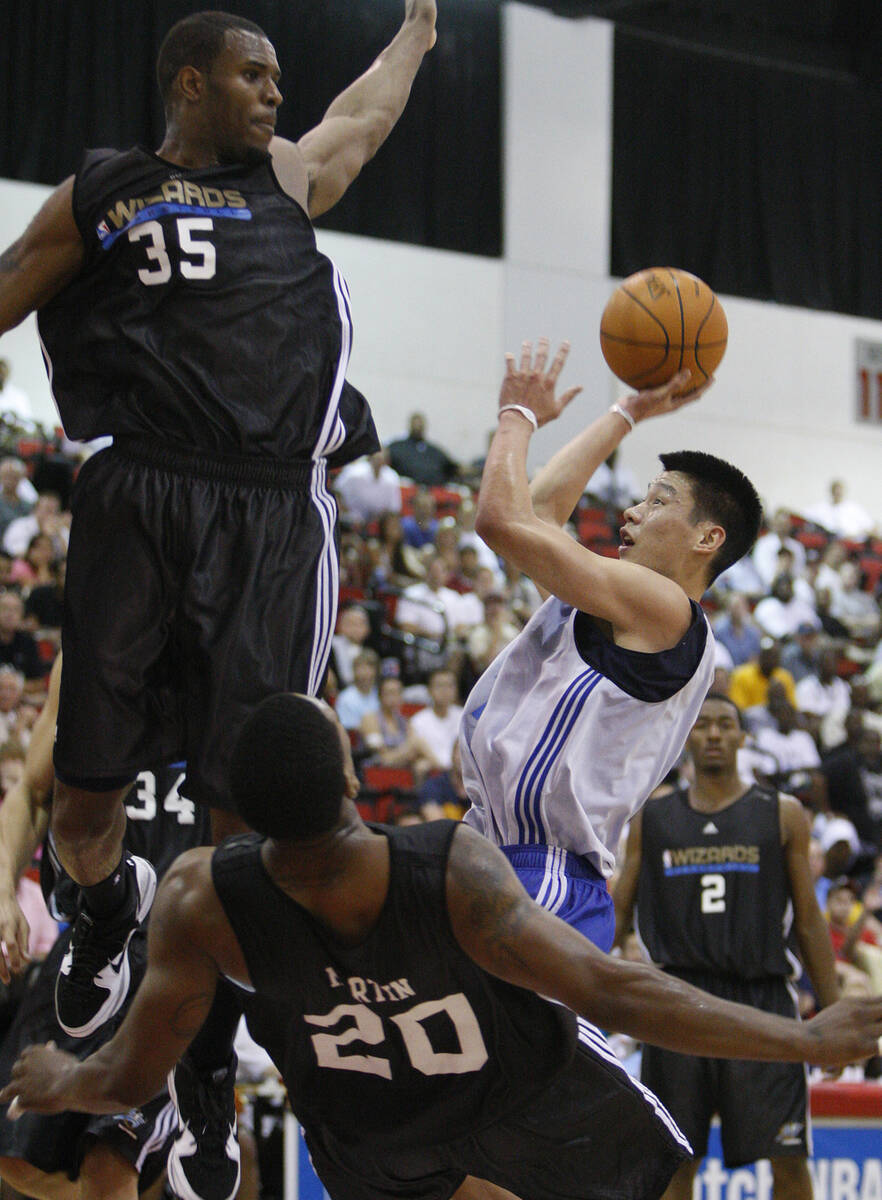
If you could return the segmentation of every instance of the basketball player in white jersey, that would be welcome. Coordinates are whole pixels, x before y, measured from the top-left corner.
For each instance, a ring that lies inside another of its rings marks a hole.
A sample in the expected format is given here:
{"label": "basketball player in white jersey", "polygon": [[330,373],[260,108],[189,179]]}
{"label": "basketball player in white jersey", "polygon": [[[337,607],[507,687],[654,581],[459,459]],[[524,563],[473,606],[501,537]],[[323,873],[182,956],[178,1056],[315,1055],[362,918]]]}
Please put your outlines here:
{"label": "basketball player in white jersey", "polygon": [[665,387],[632,395],[616,404],[550,459],[529,484],[526,468],[528,442],[534,430],[556,418],[581,389],[554,394],[569,348],[565,342],[549,366],[548,339],[523,344],[519,365],[510,354],[499,400],[499,423],[484,469],[475,530],[494,550],[532,578],[549,596],[519,636],[498,656],[476,684],[466,704],[460,732],[464,781],[472,804],[464,819],[504,850],[530,895],[607,951],[613,943],[614,913],[606,885],[624,825],[676,762],[713,678],[713,635],[698,602],[715,576],[747,553],[757,536],[763,511],[754,487],[738,469],[708,454],[690,451],[661,455],[663,470],[651,483],[645,499],[625,511],[618,559],[600,556],[575,542],[563,529],[593,473],[638,422],[673,411],[698,398],[707,385],[688,392],[689,372],[680,372]]}

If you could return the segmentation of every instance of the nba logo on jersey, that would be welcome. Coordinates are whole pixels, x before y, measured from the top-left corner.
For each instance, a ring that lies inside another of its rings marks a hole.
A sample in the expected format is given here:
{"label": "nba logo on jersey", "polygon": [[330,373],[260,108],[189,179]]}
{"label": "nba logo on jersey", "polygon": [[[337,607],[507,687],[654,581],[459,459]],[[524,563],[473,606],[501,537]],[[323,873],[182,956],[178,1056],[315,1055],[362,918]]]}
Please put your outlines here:
{"label": "nba logo on jersey", "polygon": [[667,871],[672,865],[672,858],[670,850],[665,849],[662,854],[662,865]]}
{"label": "nba logo on jersey", "polygon": [[102,242],[109,236],[111,232],[106,220],[102,220],[96,228],[96,232],[99,239]]}

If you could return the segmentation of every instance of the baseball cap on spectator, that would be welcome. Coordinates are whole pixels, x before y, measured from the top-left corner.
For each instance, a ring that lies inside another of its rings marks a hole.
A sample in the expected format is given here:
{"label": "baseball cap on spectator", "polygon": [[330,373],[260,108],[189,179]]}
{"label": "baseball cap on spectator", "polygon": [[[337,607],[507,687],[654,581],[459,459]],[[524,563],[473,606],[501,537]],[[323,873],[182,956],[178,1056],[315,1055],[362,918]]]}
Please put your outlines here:
{"label": "baseball cap on spectator", "polygon": [[825,853],[838,842],[846,842],[854,855],[860,852],[860,841],[855,827],[851,821],[844,817],[833,817],[826,822],[819,836],[820,845]]}

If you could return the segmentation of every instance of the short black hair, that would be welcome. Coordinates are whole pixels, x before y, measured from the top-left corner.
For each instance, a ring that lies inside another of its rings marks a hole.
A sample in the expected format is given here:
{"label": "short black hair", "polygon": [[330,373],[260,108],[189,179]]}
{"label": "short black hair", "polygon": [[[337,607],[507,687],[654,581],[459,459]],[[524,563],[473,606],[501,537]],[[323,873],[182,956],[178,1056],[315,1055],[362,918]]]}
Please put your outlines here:
{"label": "short black hair", "polygon": [[247,719],[237,738],[230,766],[230,794],[240,816],[254,831],[280,840],[295,841],[317,836],[332,829],[339,819],[345,788],[343,755],[338,728],[313,700],[299,694],[281,693],[265,698]]}
{"label": "short black hair", "polygon": [[702,705],[708,701],[719,701],[728,704],[734,711],[740,728],[744,729],[744,723],[741,710],[734,700],[724,692],[716,691],[710,691],[704,698]]}
{"label": "short black hair", "polygon": [[172,26],[161,44],[156,63],[157,80],[164,107],[168,110],[170,104],[172,87],[181,69],[186,66],[191,66],[203,72],[208,71],[224,47],[227,31],[240,30],[266,38],[264,31],[254,23],[245,18],[222,11],[202,11],[184,18]]}
{"label": "short black hair", "polygon": [[701,451],[680,451],[659,455],[664,470],[681,473],[689,478],[694,502],[693,517],[695,521],[710,520],[722,526],[726,534],[725,542],[711,560],[708,583],[749,552],[758,536],[763,518],[762,504],[753,484],[739,469],[722,459]]}

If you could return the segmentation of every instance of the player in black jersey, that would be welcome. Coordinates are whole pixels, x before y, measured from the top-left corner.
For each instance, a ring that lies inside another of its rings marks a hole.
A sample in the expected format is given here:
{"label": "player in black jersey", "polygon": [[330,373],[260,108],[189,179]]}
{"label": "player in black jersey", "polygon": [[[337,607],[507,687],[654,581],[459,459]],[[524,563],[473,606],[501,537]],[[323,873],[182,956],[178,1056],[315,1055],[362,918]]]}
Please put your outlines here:
{"label": "player in black jersey", "polygon": [[528,897],[501,851],[465,826],[446,820],[403,829],[364,825],[352,801],[358,789],[346,735],[330,709],[316,699],[286,694],[265,699],[242,729],[233,755],[231,782],[240,810],[258,833],[231,839],[215,850],[193,850],[176,861],[159,889],[150,923],[148,973],[114,1039],[83,1063],[47,1045],[25,1050],[0,1098],[12,1111],[117,1110],[154,1093],[203,1020],[221,973],[248,991],[248,1022],[284,1076],[293,1108],[303,1122],[314,1164],[334,1200],[464,1200],[488,1195],[475,1176],[530,1200],[578,1200],[589,1196],[657,1197],[689,1147],[659,1101],[623,1071],[590,1020],[670,1048],[783,1061],[805,1058],[831,1066],[872,1052],[882,1028],[882,999],[842,1000],[805,1024],[706,995],[654,967],[612,959]]}
{"label": "player in black jersey", "polygon": [[[366,400],[344,379],[352,340],[348,290],[333,264],[317,250],[311,220],[333,206],[386,138],[403,110],[422,57],[435,41],[435,0],[405,0],[405,22],[371,68],[333,101],[320,124],[294,144],[274,135],[281,75],[273,47],[258,27],[236,15],[198,12],[172,27],[156,63],[168,124],[160,149],[89,150],[75,176],[57,188],[21,238],[0,257],[0,334],[35,310],[56,400],[68,436],[113,435],[114,446],[93,456],[79,474],[73,500],[63,630],[65,661],[55,755],[56,791],[51,824],[60,861],[85,892],[67,970],[59,976],[56,999],[60,1024],[72,1036],[85,1036],[124,1003],[127,977],[112,968],[152,897],[155,881],[122,858],[123,797],[144,762],[187,761],[186,797],[214,808],[216,836],[242,828],[227,793],[227,763],[234,733],[259,699],[280,689],[319,692],[334,630],[338,587],[335,502],[327,486],[327,471],[379,446]],[[219,998],[202,1067],[221,1070],[219,1045],[230,1043],[239,1014]]]}
{"label": "player in black jersey", "polygon": [[[140,1109],[94,1118],[75,1113],[45,1117],[32,1114],[23,1122],[8,1121],[0,1110],[0,1177],[26,1195],[56,1200],[132,1200],[161,1179],[177,1130],[177,1118],[166,1089]],[[52,784],[52,754],[62,658],[58,655],[50,679],[47,699],[34,727],[28,748],[23,778],[7,794],[0,809],[0,978],[8,983],[11,972],[20,972],[27,964],[28,928],[16,896],[16,886],[48,829]],[[178,795],[182,773],[177,767],[139,772],[127,806],[126,849],[151,861],[160,878],[177,854],[210,841],[208,813]],[[70,931],[62,932],[44,960],[28,969],[27,984],[12,1022],[0,1046],[0,1080],[7,1081],[12,1066],[23,1046],[51,1039],[83,1058],[108,1041],[122,1020],[124,1009],[88,1039],[70,1039],[58,1025],[54,1009],[55,977],[69,947]],[[70,880],[53,876],[50,845],[43,843],[43,885],[54,916],[68,921],[76,910],[77,890]],[[146,959],[146,933],[138,929],[128,949],[135,980],[142,976]]]}
{"label": "player in black jersey", "polygon": [[[834,959],[825,923],[816,900],[808,862],[809,824],[800,802],[794,797],[746,786],[737,773],[737,752],[744,739],[738,708],[727,696],[711,693],[705,700],[687,743],[694,768],[694,784],[652,801],[632,821],[622,873],[614,893],[619,943],[628,933],[636,901],[636,928],[650,958],[668,973],[719,996],[783,1015],[796,1016],[796,1003],[789,982],[797,965],[786,949],[791,926],[820,1005],[831,1005],[838,996]],[[640,1077],[668,1106],[688,1136],[697,1157],[680,1166],[666,1194],[668,1200],[689,1200],[698,1162],[705,1153],[710,1122],[714,1112],[720,1115],[725,1162],[730,1168],[769,1157],[777,1200],[812,1200],[812,1187],[806,1159],[811,1146],[805,1069],[797,1065],[698,1058],[647,1045]]]}

